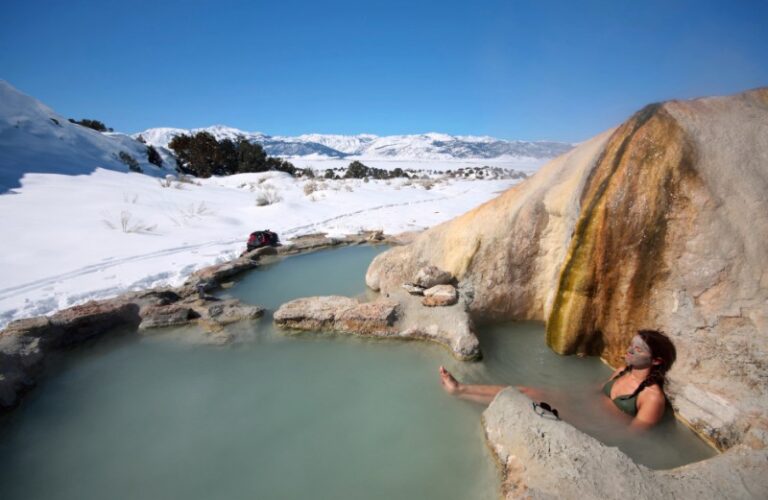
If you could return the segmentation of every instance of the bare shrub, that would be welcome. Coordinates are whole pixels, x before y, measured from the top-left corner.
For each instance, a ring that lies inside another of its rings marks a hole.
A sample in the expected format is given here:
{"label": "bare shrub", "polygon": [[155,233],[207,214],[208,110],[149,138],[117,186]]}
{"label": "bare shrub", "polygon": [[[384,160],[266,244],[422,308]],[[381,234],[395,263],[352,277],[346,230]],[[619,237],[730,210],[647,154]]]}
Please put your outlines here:
{"label": "bare shrub", "polygon": [[174,216],[167,216],[176,226],[188,226],[193,220],[207,216],[214,215],[214,212],[208,208],[204,201],[196,204],[194,203],[184,207],[177,207],[177,214]]}
{"label": "bare shrub", "polygon": [[184,174],[180,174],[177,179],[177,183],[176,187],[180,189],[180,184],[190,184],[199,186],[202,184],[198,181],[195,181],[193,177],[189,175]]}
{"label": "bare shrub", "polygon": [[308,196],[315,192],[318,188],[318,184],[314,181],[310,181],[310,182],[305,183],[303,187],[303,191],[306,196]]}
{"label": "bare shrub", "polygon": [[256,195],[256,206],[265,206],[273,204],[283,200],[277,191],[275,187],[269,184],[263,184],[259,191]]}
{"label": "bare shrub", "polygon": [[179,212],[186,218],[194,218],[206,216],[214,214],[206,205],[204,201],[197,204],[193,203],[186,207],[179,209]]}
{"label": "bare shrub", "polygon": [[175,179],[173,175],[167,175],[166,177],[162,179],[158,179],[159,185],[163,188],[168,188],[172,186]]}
{"label": "bare shrub", "polygon": [[155,231],[157,226],[155,225],[150,225],[146,224],[140,220],[134,220],[130,211],[124,210],[119,214],[118,223],[114,223],[108,218],[103,219],[102,222],[111,229],[118,229],[118,226],[123,233],[151,233]]}

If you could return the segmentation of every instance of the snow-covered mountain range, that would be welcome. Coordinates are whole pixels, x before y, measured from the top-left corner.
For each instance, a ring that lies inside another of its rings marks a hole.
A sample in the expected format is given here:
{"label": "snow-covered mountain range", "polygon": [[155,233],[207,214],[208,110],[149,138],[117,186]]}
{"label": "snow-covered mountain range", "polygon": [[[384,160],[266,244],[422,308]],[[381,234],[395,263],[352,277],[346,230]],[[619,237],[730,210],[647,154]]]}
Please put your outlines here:
{"label": "snow-covered mountain range", "polygon": [[[98,167],[124,172],[130,170],[126,158],[134,165],[134,170],[159,177],[175,171],[175,162],[167,146],[175,135],[195,133],[202,130],[208,131],[218,139],[236,139],[240,137],[262,144],[269,155],[287,157],[301,168],[345,168],[351,158],[371,159],[371,165],[380,168],[408,167],[416,164],[423,169],[467,167],[466,162],[489,162],[497,166],[525,171],[534,170],[547,159],[557,156],[572,148],[572,144],[544,141],[534,142],[501,140],[489,137],[460,136],[432,133],[417,135],[378,136],[369,134],[341,135],[308,134],[295,137],[272,136],[256,132],[248,132],[220,125],[200,129],[152,128],[136,134],[102,133],[74,123],[34,98],[19,91],[7,82],[0,80],[0,194],[17,187],[25,173],[88,174]],[[163,169],[148,162],[147,145],[155,146],[163,160]]]}
{"label": "snow-covered mountain range", "polygon": [[166,148],[175,135],[192,134],[202,131],[209,132],[219,140],[227,138],[234,140],[240,137],[262,144],[269,155],[285,157],[303,157],[312,156],[330,158],[341,158],[352,157],[421,160],[482,159],[517,158],[533,158],[538,159],[555,157],[573,148],[573,144],[549,141],[508,141],[485,136],[455,136],[437,133],[409,135],[378,136],[369,134],[345,135],[306,134],[294,137],[266,135],[260,132],[248,132],[220,125],[197,129],[153,128],[133,135],[134,139],[140,136],[149,144]]}

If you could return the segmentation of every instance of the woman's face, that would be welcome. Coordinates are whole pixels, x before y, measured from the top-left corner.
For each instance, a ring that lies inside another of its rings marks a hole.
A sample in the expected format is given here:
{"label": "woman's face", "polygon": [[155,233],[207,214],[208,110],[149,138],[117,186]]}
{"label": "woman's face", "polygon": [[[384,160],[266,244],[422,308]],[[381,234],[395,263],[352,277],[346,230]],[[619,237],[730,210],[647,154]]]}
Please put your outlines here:
{"label": "woman's face", "polygon": [[650,367],[652,364],[652,354],[650,348],[640,336],[636,334],[633,338],[625,356],[626,364],[631,367],[641,369]]}

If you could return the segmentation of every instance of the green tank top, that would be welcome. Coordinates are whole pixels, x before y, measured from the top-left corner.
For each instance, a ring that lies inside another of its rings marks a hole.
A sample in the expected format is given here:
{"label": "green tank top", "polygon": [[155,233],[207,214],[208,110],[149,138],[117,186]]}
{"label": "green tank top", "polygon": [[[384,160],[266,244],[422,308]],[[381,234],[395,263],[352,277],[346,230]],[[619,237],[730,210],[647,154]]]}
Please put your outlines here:
{"label": "green tank top", "polygon": [[[630,394],[618,396],[612,400],[617,407],[624,412],[632,416],[636,416],[638,411],[637,406],[637,395],[633,396]],[[606,396],[611,397],[611,391],[616,379],[610,379],[603,387],[602,391]]]}

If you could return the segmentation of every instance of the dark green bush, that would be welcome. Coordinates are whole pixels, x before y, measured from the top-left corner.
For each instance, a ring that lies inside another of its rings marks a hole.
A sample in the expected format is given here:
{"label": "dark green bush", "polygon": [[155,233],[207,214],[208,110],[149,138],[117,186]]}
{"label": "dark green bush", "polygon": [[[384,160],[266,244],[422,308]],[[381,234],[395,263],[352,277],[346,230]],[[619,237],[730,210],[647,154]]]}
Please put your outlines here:
{"label": "dark green bush", "polygon": [[143,171],[139,165],[138,161],[132,156],[128,153],[124,151],[120,151],[118,157],[120,161],[128,166],[129,170],[138,173],[142,173]]}
{"label": "dark green bush", "polygon": [[229,139],[218,140],[208,132],[202,131],[193,136],[185,135],[175,136],[169,144],[169,148],[173,150],[176,156],[178,169],[183,172],[200,177],[209,177],[213,175],[229,175],[237,173],[249,173],[276,170],[295,175],[297,171],[296,167],[288,161],[268,156],[260,144],[250,142],[244,138],[239,138],[236,142]]}
{"label": "dark green bush", "polygon": [[388,179],[398,177],[408,177],[408,175],[399,167],[391,171],[367,166],[355,159],[348,167],[344,176],[344,178],[350,178],[363,179],[367,178],[382,179]]}
{"label": "dark green bush", "polygon": [[71,118],[68,120],[72,123],[80,125],[101,132],[111,132],[114,130],[111,128],[107,128],[103,122],[97,120],[89,119],[84,119],[77,121]]}
{"label": "dark green bush", "polygon": [[148,162],[155,165],[159,167],[163,167],[163,161],[160,155],[156,149],[153,145],[147,145],[147,156]]}

